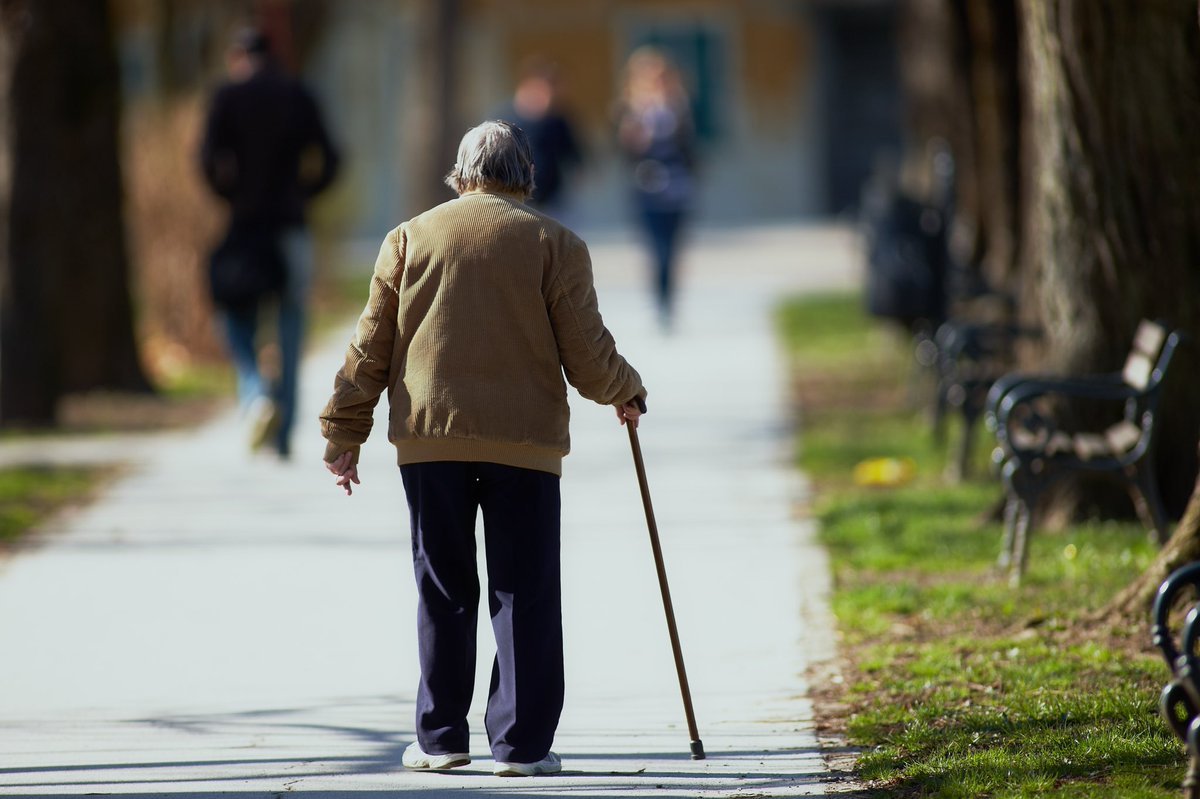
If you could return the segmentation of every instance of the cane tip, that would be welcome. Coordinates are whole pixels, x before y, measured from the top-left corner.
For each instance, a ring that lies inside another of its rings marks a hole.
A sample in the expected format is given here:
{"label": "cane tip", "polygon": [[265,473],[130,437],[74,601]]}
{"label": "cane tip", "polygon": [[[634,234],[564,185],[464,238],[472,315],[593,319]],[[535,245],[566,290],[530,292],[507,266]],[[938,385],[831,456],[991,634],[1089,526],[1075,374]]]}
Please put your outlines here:
{"label": "cane tip", "polygon": [[706,756],[704,750],[703,745],[701,740],[698,739],[690,742],[691,759],[696,760],[704,760]]}

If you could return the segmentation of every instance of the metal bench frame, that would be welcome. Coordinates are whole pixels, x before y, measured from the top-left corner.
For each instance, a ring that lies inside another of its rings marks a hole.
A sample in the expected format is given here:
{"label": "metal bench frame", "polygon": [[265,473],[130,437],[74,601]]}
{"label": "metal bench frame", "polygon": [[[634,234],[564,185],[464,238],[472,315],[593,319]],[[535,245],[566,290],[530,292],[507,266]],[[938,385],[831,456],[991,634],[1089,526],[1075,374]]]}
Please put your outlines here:
{"label": "metal bench frame", "polygon": [[[1061,377],[1012,373],[997,380],[989,391],[986,404],[986,421],[998,439],[993,461],[998,466],[1007,493],[1000,567],[1010,569],[1012,582],[1019,583],[1026,566],[1032,514],[1041,496],[1056,481],[1071,474],[1086,473],[1106,475],[1120,479],[1129,490],[1140,518],[1162,544],[1168,536],[1167,519],[1161,503],[1153,461],[1157,414],[1163,382],[1181,334],[1158,322],[1142,321],[1123,372],[1079,377]],[[1064,432],[1046,401],[1079,399],[1125,406],[1121,421],[1103,430]]]}
{"label": "metal bench frame", "polygon": [[1169,727],[1179,740],[1186,745],[1189,755],[1189,765],[1183,785],[1185,799],[1200,799],[1200,681],[1200,660],[1195,652],[1200,641],[1200,606],[1193,606],[1187,613],[1178,637],[1170,630],[1170,616],[1184,589],[1191,588],[1200,602],[1200,563],[1193,563],[1176,571],[1160,586],[1152,611],[1152,638],[1154,645],[1160,649],[1172,673],[1172,679],[1160,695],[1160,712]]}
{"label": "metal bench frame", "polygon": [[991,323],[974,323],[952,319],[942,324],[935,333],[937,384],[933,409],[933,426],[935,438],[939,443],[945,441],[945,420],[950,410],[956,410],[963,420],[961,434],[947,467],[947,477],[956,482],[968,476],[975,427],[985,408],[988,392],[997,380],[1011,369],[1015,344],[1020,338],[1037,338],[1038,332],[1011,324]]}

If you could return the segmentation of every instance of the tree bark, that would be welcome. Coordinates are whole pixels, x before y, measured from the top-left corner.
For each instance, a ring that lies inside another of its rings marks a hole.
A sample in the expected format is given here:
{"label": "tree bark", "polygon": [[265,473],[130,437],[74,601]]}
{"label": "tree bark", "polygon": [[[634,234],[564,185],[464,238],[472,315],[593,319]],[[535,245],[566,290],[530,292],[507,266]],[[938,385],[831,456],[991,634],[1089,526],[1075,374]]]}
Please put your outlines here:
{"label": "tree bark", "polygon": [[[1021,113],[1016,0],[904,0],[900,21],[901,74],[908,111],[907,126],[911,139],[906,158],[907,185],[921,196],[929,196],[911,176],[929,172],[924,145],[933,139],[949,144],[955,159],[955,217],[951,231],[954,255],[979,270],[987,287],[1002,291],[1012,290],[1017,264],[1020,207]],[[968,308],[957,308],[955,314],[970,313]]]}
{"label": "tree bark", "polygon": [[1149,567],[1133,582],[1114,598],[1101,614],[1105,619],[1114,624],[1120,624],[1126,621],[1144,623],[1151,608],[1160,585],[1173,572],[1183,566],[1200,560],[1200,479],[1198,479],[1190,500],[1182,518],[1173,535]]}
{"label": "tree bark", "polygon": [[1021,151],[1020,143],[1021,111],[1018,47],[1018,22],[1016,0],[967,0],[965,10],[969,40],[969,71],[975,154],[973,168],[977,199],[973,222],[977,230],[980,267],[988,285],[997,290],[1011,290],[1016,271],[1019,242]]}
{"label": "tree bark", "polygon": [[52,406],[60,393],[87,389],[150,390],[139,361],[134,337],[118,152],[119,82],[107,3],[88,0],[5,0],[4,8],[15,24],[4,26],[13,56],[7,97],[10,174],[6,220],[8,229],[0,267],[6,276],[3,325],[4,357],[0,362],[0,421],[46,423],[53,418]]}
{"label": "tree bark", "polygon": [[442,181],[453,167],[458,145],[463,132],[457,116],[456,102],[458,83],[458,36],[460,28],[460,0],[425,0],[421,8],[421,67],[423,74],[420,82],[417,133],[421,155],[418,177],[420,184],[415,192],[420,212],[454,197],[454,193]]}
{"label": "tree bark", "polygon": [[[1200,37],[1193,0],[1022,0],[1020,9],[1028,102],[1028,203],[1025,210],[1022,263],[1025,307],[1043,332],[1045,347],[1039,368],[1064,374],[1119,370],[1139,318],[1161,318],[1195,336],[1200,332],[1200,136]],[[1196,471],[1196,440],[1200,425],[1200,348],[1193,346],[1178,351],[1164,395],[1157,462],[1165,501],[1177,514],[1190,495]],[[1062,502],[1091,504],[1098,495],[1068,492]],[[1088,420],[1088,410],[1075,408],[1077,418]]]}
{"label": "tree bark", "polygon": [[[1182,518],[1172,536],[1152,564],[1105,608],[1101,615],[1111,624],[1143,621],[1150,610],[1160,585],[1176,569],[1193,562],[1200,561],[1200,476],[1198,476]],[[1196,3],[1197,27],[1192,28],[1193,32],[1200,29],[1200,3]],[[1197,345],[1193,339],[1192,349]]]}
{"label": "tree bark", "polygon": [[17,106],[18,94],[15,89],[17,66],[26,50],[31,22],[26,0],[3,0],[0,4],[0,423],[45,425],[53,422],[60,390],[55,366],[50,356],[56,331],[44,309],[42,272],[20,262],[18,252],[14,254],[14,242],[22,240],[16,231],[15,174],[20,166],[19,145],[23,137],[18,124],[24,120],[25,110]]}
{"label": "tree bark", "polygon": [[906,110],[905,124],[908,141],[902,166],[902,177],[908,191],[926,199],[934,200],[929,146],[934,145],[948,146],[955,157],[957,206],[963,213],[973,217],[976,204],[973,137],[970,107],[970,87],[967,79],[969,59],[963,0],[903,0],[899,17],[898,43],[900,54],[900,75]]}

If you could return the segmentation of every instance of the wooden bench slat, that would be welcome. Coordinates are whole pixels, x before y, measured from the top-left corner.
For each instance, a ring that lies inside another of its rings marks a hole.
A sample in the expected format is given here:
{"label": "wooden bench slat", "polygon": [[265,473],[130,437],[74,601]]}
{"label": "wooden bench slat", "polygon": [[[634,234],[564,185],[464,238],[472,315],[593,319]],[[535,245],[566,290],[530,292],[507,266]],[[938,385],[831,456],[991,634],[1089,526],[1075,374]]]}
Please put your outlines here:
{"label": "wooden bench slat", "polygon": [[1144,391],[1149,384],[1157,356],[1153,358],[1143,353],[1133,352],[1127,359],[1122,374],[1124,382],[1140,391]]}

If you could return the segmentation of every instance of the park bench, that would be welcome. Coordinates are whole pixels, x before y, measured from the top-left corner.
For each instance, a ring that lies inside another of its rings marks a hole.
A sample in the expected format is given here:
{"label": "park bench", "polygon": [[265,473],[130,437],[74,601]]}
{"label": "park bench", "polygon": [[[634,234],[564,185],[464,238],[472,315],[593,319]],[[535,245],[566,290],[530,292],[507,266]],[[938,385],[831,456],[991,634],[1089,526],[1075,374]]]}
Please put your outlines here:
{"label": "park bench", "polygon": [[1014,346],[1019,338],[1036,336],[1037,332],[1009,323],[950,319],[939,327],[933,339],[933,365],[936,381],[932,412],[932,419],[935,441],[945,442],[946,418],[954,410],[962,419],[961,434],[947,467],[947,476],[954,481],[967,477],[976,424],[983,414],[988,393],[995,381],[1011,370]]}
{"label": "park bench", "polygon": [[[1173,676],[1161,694],[1160,711],[1169,728],[1186,745],[1189,755],[1189,765],[1183,785],[1185,799],[1200,799],[1200,659],[1196,651],[1200,636],[1200,563],[1193,563],[1174,572],[1160,587],[1152,610],[1152,638],[1154,645],[1160,649]],[[1181,601],[1187,588],[1191,591],[1187,603],[1192,605],[1179,628],[1178,635],[1172,630],[1172,620],[1182,615]]]}
{"label": "park bench", "polygon": [[[1153,461],[1157,412],[1165,375],[1182,335],[1161,323],[1141,321],[1122,372],[1076,377],[1041,376],[1013,373],[994,382],[986,398],[986,418],[998,441],[992,457],[1000,472],[1006,491],[1001,568],[1010,568],[1013,583],[1019,582],[1026,565],[1032,515],[1040,497],[1055,481],[1071,474],[1103,475],[1121,480],[1130,493],[1139,516],[1162,544],[1168,536],[1167,524],[1157,485]],[[1072,430],[1061,420],[1063,400],[1082,400],[1124,410],[1111,423],[1099,429]]]}

